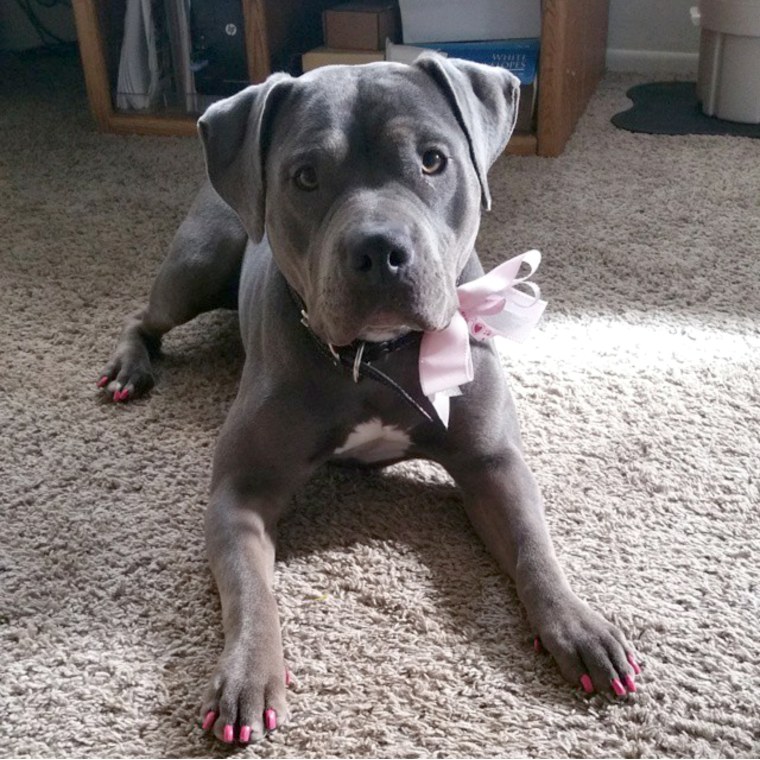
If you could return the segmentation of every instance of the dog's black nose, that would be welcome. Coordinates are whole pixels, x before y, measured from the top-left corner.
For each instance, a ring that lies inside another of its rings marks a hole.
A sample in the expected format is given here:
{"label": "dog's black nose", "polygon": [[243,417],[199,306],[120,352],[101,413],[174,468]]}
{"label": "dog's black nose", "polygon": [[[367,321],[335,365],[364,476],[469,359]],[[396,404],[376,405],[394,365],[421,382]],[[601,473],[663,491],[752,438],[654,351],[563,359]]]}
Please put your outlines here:
{"label": "dog's black nose", "polygon": [[374,285],[391,284],[400,278],[413,259],[413,244],[404,230],[367,230],[353,233],[346,242],[349,269],[361,280]]}

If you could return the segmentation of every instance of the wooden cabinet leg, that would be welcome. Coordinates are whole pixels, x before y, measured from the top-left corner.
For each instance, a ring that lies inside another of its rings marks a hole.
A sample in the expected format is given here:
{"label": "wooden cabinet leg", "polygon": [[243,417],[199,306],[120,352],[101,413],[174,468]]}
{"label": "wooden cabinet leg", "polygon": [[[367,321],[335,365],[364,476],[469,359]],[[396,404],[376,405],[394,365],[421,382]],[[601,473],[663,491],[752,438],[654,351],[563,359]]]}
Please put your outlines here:
{"label": "wooden cabinet leg", "polygon": [[73,0],[72,4],[77,31],[78,41],[90,108],[99,130],[108,131],[113,110],[103,42],[96,0]]}
{"label": "wooden cabinet leg", "polygon": [[565,146],[604,72],[605,64],[608,16],[608,0],[545,0],[543,9],[538,101],[538,154],[545,156],[559,156]]}

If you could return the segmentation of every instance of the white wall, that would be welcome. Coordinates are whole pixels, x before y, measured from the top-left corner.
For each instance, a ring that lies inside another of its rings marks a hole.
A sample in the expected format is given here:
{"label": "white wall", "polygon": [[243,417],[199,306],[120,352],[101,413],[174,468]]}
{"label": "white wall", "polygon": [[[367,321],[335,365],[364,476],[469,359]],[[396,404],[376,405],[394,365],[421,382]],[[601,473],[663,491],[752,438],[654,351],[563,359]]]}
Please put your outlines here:
{"label": "white wall", "polygon": [[698,0],[610,0],[607,63],[608,69],[618,71],[686,73],[696,73],[699,47],[699,28],[691,24],[689,8],[698,4]]}

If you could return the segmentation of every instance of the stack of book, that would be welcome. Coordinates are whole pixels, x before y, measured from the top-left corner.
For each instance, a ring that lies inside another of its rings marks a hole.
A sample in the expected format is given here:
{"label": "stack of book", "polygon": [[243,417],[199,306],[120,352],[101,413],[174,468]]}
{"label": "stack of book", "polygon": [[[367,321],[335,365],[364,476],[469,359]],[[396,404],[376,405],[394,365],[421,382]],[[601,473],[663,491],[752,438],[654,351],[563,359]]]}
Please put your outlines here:
{"label": "stack of book", "polygon": [[[303,54],[303,71],[334,63],[363,63],[385,59],[409,62],[423,49],[433,49],[444,55],[507,68],[519,78],[521,83],[521,102],[516,132],[532,132],[537,96],[537,75],[540,45],[541,13],[541,0],[399,0],[383,2],[351,2],[325,10],[323,18],[325,46]],[[396,44],[401,34],[403,38],[403,45]]]}
{"label": "stack of book", "polygon": [[420,47],[432,49],[448,56],[505,68],[512,72],[520,81],[520,102],[515,130],[518,133],[529,133],[533,131],[537,99],[537,74],[540,45],[539,38],[516,39],[455,42],[420,43]]}

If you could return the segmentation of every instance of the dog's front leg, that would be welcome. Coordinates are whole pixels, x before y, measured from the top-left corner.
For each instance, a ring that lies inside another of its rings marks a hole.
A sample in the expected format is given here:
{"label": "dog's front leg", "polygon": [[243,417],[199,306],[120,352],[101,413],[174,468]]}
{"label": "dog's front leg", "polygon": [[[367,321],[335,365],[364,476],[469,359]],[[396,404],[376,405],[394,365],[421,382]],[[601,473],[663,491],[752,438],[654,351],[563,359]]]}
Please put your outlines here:
{"label": "dog's front leg", "polygon": [[201,713],[204,728],[212,729],[217,738],[228,743],[236,739],[244,743],[284,724],[287,718],[285,695],[285,672],[277,607],[272,588],[275,552],[276,523],[288,497],[264,496],[240,484],[221,481],[213,491],[206,518],[206,539],[208,556],[221,599],[225,646],[204,698]]}
{"label": "dog's front leg", "polygon": [[[260,404],[257,399],[266,394],[257,392],[254,385],[254,392],[238,397],[229,414],[217,445],[210,501],[206,518],[206,539],[209,562],[220,593],[225,640],[224,649],[206,692],[201,710],[201,720],[205,728],[227,743],[237,740],[246,743],[284,725],[288,717],[285,694],[286,677],[277,607],[273,592],[273,582],[277,523],[290,504],[292,494],[313,472],[317,465],[312,442],[306,435],[297,436],[285,423],[289,419],[287,405],[272,396]],[[290,399],[291,413],[299,401],[299,396],[284,392],[282,397]],[[297,408],[295,418],[305,418],[305,412]],[[241,387],[252,382],[244,376]]]}
{"label": "dog's front leg", "polygon": [[537,484],[522,454],[514,407],[508,391],[496,371],[489,371],[487,362],[480,370],[486,385],[481,385],[481,393],[473,393],[464,413],[452,414],[451,434],[454,444],[448,457],[443,462],[462,490],[466,510],[475,529],[500,565],[515,581],[518,593],[540,642],[553,656],[566,679],[585,690],[622,695],[635,690],[634,675],[639,672],[632,650],[622,633],[575,595],[558,563],[545,520],[543,501]]}

